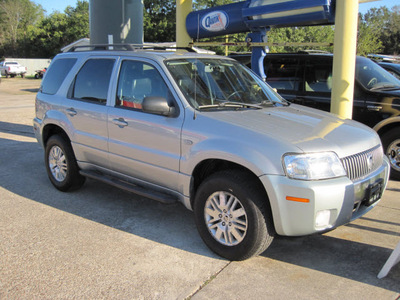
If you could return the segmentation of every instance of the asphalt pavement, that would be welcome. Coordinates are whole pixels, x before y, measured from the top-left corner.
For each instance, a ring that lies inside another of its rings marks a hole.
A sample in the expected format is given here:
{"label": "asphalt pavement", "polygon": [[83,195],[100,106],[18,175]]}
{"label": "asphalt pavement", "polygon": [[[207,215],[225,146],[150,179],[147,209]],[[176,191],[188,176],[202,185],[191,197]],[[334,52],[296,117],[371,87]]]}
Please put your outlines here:
{"label": "asphalt pavement", "polygon": [[89,179],[80,190],[69,193],[58,192],[50,183],[45,172],[43,150],[34,138],[31,125],[34,114],[34,98],[39,82],[31,79],[3,79],[0,88],[0,299],[292,299],[400,299],[400,264],[395,265],[385,278],[378,280],[377,275],[400,240],[400,182],[390,181],[383,198],[373,210],[361,218],[326,234],[295,238],[277,237],[267,251],[261,255],[243,262],[231,262],[217,256],[206,247],[197,233],[192,213],[179,204],[166,205],[128,193]]}

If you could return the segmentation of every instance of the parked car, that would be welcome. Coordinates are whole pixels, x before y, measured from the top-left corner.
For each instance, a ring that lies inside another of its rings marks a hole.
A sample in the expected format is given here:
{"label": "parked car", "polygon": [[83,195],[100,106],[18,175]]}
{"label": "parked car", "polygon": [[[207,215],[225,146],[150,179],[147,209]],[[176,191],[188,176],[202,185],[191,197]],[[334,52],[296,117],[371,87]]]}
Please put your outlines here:
{"label": "parked car", "polygon": [[[367,125],[375,130],[381,138],[384,147],[384,151],[389,158],[391,165],[393,178],[400,180],[400,81],[368,58],[356,57],[356,64],[353,115],[353,119]],[[267,83],[288,101],[326,111],[330,111],[331,102],[332,72],[333,54],[328,54],[300,52],[302,53],[289,53],[267,54],[264,63]],[[251,66],[251,54],[234,54],[230,56],[248,66]]]}
{"label": "parked car", "polygon": [[5,76],[6,78],[10,77],[14,77],[18,75],[19,75],[23,78],[25,75],[27,71],[27,68],[21,65],[17,62],[13,61],[3,61],[1,62],[0,63],[0,70],[1,74]]}
{"label": "parked car", "polygon": [[378,62],[379,65],[390,73],[398,79],[400,80],[400,64],[398,63],[380,62]]}
{"label": "parked car", "polygon": [[57,55],[50,65],[36,98],[34,125],[35,136],[44,149],[45,166],[51,183],[62,192],[83,186],[86,176],[165,203],[180,202],[193,211],[198,230],[205,243],[218,254],[230,260],[242,260],[261,253],[269,246],[275,235],[298,236],[327,231],[361,217],[377,204],[387,184],[390,167],[377,134],[367,126],[351,120],[345,120],[329,113],[287,102],[251,71],[232,59],[212,55],[144,49],[113,45],[114,50],[101,50],[102,46],[92,44],[94,51],[73,51]]}

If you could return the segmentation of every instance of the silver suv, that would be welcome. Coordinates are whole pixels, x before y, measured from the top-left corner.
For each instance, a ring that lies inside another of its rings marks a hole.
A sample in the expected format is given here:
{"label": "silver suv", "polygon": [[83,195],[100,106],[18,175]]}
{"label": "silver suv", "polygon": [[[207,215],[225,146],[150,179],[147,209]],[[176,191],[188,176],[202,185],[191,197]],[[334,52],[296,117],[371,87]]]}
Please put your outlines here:
{"label": "silver suv", "polygon": [[99,46],[93,50],[69,52],[57,55],[48,70],[36,98],[36,116],[34,120],[34,130],[38,141],[44,148],[47,173],[53,185],[61,191],[79,188],[87,176],[164,203],[180,202],[193,212],[198,230],[205,243],[219,255],[231,260],[242,260],[261,253],[269,246],[275,235],[298,236],[327,231],[358,218],[374,207],[381,198],[389,177],[389,165],[378,136],[372,129],[354,121],[342,119],[328,113],[286,102],[256,75],[233,59],[187,52],[131,48],[107,50]]}

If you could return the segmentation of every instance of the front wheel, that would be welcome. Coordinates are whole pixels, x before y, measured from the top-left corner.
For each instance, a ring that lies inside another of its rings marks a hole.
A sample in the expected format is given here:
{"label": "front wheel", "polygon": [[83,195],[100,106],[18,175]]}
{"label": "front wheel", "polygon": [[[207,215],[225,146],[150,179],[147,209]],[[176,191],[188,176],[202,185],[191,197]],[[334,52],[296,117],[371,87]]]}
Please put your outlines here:
{"label": "front wheel", "polygon": [[391,176],[393,179],[400,180],[400,128],[393,128],[384,134],[381,138],[385,153],[389,159],[391,168]]}
{"label": "front wheel", "polygon": [[266,250],[273,240],[274,232],[272,222],[272,217],[267,197],[256,180],[244,172],[232,171],[223,171],[214,174],[209,177],[201,184],[195,197],[194,210],[196,224],[200,235],[208,247],[217,254],[229,260],[244,260],[257,255]]}
{"label": "front wheel", "polygon": [[85,181],[85,177],[80,174],[72,148],[69,142],[68,142],[59,135],[52,135],[46,143],[45,154],[45,159],[47,174],[52,184],[60,191],[67,191],[71,189],[76,189],[82,186]]}

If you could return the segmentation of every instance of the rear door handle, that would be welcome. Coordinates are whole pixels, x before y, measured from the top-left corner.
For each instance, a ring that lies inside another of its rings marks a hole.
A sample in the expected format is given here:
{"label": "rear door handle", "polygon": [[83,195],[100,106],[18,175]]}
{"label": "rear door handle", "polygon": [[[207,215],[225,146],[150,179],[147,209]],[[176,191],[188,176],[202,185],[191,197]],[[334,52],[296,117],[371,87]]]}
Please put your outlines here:
{"label": "rear door handle", "polygon": [[66,109],[67,113],[71,116],[75,116],[77,113],[77,111],[73,108],[68,108],[70,109]]}
{"label": "rear door handle", "polygon": [[382,108],[382,106],[378,106],[368,105],[367,108],[369,111],[380,111]]}
{"label": "rear door handle", "polygon": [[128,123],[122,118],[117,118],[119,119],[114,119],[112,120],[113,124],[114,124],[121,128],[128,126]]}

